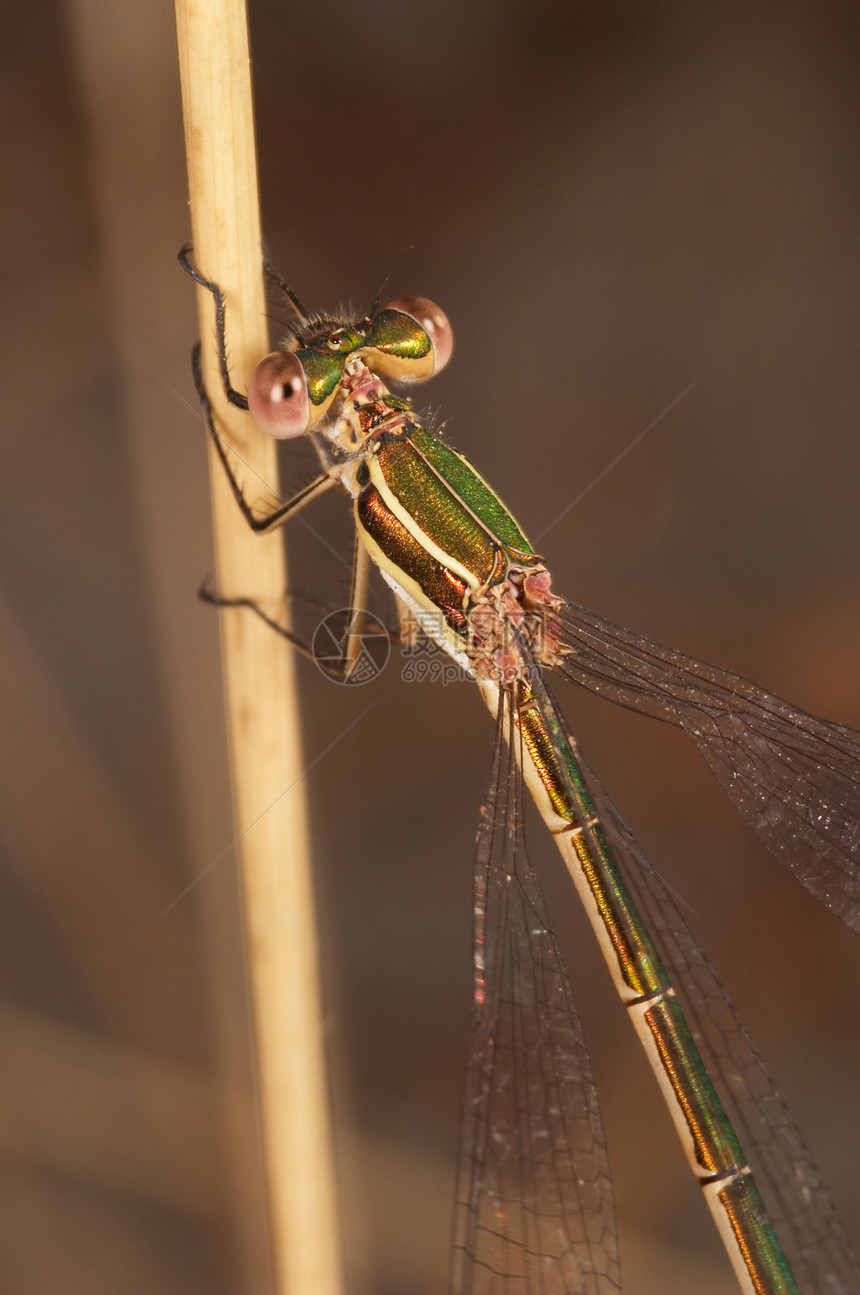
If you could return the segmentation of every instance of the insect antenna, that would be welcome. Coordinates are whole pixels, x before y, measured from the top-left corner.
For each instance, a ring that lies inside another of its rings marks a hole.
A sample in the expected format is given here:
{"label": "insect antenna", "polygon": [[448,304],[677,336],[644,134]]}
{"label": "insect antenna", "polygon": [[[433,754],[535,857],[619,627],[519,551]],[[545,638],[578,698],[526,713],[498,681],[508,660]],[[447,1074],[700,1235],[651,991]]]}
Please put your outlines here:
{"label": "insect antenna", "polygon": [[275,268],[271,262],[267,247],[263,244],[263,265],[267,280],[277,286],[292,307],[302,325],[307,325],[309,318],[309,314],[294,291]]}
{"label": "insect antenna", "polygon": [[381,298],[386,285],[391,278],[395,271],[412,252],[414,248],[410,247],[404,250],[386,273],[378,289],[370,309],[367,313],[367,318],[372,319],[375,315],[378,309]]}

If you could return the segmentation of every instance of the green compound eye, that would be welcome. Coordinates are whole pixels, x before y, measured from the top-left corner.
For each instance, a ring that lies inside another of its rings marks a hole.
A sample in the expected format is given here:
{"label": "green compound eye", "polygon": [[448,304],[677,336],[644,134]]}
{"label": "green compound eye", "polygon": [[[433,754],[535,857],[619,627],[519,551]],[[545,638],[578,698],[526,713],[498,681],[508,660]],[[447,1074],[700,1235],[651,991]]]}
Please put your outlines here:
{"label": "green compound eye", "polygon": [[447,364],[453,349],[453,332],[444,311],[429,300],[419,297],[402,297],[390,303],[375,318],[366,346],[374,353],[368,365],[381,376],[401,381],[423,381],[437,373]]}

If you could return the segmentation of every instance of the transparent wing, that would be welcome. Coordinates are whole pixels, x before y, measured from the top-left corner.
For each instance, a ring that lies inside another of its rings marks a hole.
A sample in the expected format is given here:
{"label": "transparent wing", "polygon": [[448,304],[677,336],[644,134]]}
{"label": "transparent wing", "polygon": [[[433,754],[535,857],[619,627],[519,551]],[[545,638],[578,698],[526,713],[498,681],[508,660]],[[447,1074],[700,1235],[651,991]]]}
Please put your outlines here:
{"label": "transparent wing", "polygon": [[860,1288],[860,1271],[820,1174],[787,1108],[716,973],[684,921],[672,897],[630,833],[616,807],[570,741],[585,776],[587,787],[607,836],[614,857],[660,951],[681,998],[705,1064],[715,1082],[753,1170],[774,1227],[789,1260],[802,1295],[855,1295]]}
{"label": "transparent wing", "polygon": [[514,729],[510,699],[502,692],[490,784],[478,834],[475,875],[473,1036],[466,1081],[454,1223],[451,1295],[611,1295],[620,1291],[613,1194],[598,1099],[572,991],[523,842],[521,775],[511,752]]}
{"label": "transparent wing", "polygon": [[795,877],[852,929],[860,932],[860,732],[806,714],[737,675],[654,643],[568,602],[560,609],[561,643],[570,650],[560,669],[568,679],[619,704],[681,727],[690,735],[737,810]]}

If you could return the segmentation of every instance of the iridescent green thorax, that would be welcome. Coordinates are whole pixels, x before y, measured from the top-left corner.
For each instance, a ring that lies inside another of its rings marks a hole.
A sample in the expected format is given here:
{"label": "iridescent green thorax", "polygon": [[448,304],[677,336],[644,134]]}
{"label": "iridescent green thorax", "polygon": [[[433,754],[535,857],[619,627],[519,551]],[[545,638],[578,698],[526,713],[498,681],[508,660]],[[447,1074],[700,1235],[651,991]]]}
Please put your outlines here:
{"label": "iridescent green thorax", "polygon": [[412,520],[409,528],[474,576],[479,585],[488,582],[496,566],[496,554],[503,550],[510,561],[533,559],[534,553],[522,531],[503,503],[465,458],[411,419],[405,431],[390,436],[382,434],[372,462],[371,477],[384,495]]}
{"label": "iridescent green thorax", "polygon": [[440,612],[444,621],[455,635],[465,643],[468,633],[467,610],[468,598],[468,585],[428,551],[387,507],[379,491],[374,486],[368,486],[360,494],[355,504],[357,526],[382,569],[410,594],[420,593],[425,601]]}
{"label": "iridescent green thorax", "polygon": [[461,650],[471,651],[470,616],[492,586],[502,585],[511,569],[523,572],[545,569],[516,521],[468,461],[421,425],[402,403],[374,392],[375,398],[357,410],[363,429],[369,428],[369,409],[378,427],[365,447],[356,501],[356,519],[360,534],[386,576],[424,612],[437,612]]}
{"label": "iridescent green thorax", "polygon": [[500,499],[479,474],[468,460],[422,427],[415,430],[412,443],[440,479],[446,482],[475,517],[501,543],[523,556],[532,556],[534,551],[515,520]]}

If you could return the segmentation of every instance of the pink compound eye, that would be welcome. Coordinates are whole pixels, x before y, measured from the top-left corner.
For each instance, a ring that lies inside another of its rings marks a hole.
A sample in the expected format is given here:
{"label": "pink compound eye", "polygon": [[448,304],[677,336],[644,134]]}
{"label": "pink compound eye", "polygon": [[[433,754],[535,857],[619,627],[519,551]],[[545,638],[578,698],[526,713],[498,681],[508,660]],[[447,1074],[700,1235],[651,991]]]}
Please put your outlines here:
{"label": "pink compound eye", "polygon": [[251,376],[248,389],[248,405],[254,420],[263,431],[279,440],[300,436],[308,430],[309,418],[309,405],[306,376],[298,358],[293,352],[277,351],[270,354],[258,363]]}
{"label": "pink compound eye", "polygon": [[453,350],[453,330],[447,317],[440,307],[426,298],[414,296],[405,296],[392,301],[385,309],[399,311],[413,318],[427,334],[433,347],[435,363],[432,371],[435,376],[447,365]]}

